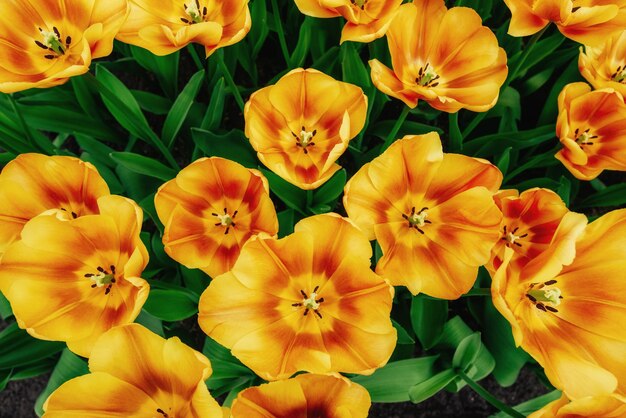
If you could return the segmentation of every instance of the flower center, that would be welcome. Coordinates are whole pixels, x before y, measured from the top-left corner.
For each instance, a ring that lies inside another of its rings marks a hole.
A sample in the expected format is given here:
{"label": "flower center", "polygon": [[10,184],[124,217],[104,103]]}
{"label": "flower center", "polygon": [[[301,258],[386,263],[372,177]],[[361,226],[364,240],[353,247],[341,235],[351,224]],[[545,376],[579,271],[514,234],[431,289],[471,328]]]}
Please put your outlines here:
{"label": "flower center", "polygon": [[320,318],[322,318],[322,314],[318,311],[322,302],[324,302],[324,298],[318,298],[317,292],[320,286],[316,286],[313,290],[309,296],[304,290],[299,291],[303,298],[302,302],[293,303],[292,306],[295,307],[303,307],[305,308],[303,316],[307,316],[310,309]]}
{"label": "flower center", "polygon": [[427,224],[431,224],[432,222],[426,219],[428,215],[428,207],[424,207],[418,212],[416,212],[416,208],[412,207],[410,214],[403,214],[402,217],[409,222],[408,223],[409,228],[413,228],[422,234],[425,232],[420,228]]}
{"label": "flower center", "polygon": [[550,280],[543,283],[532,283],[527,291],[526,296],[538,309],[543,311],[558,312],[558,310],[554,307],[559,306],[563,297],[559,288],[554,286],[558,282],[555,280]]}
{"label": "flower center", "polygon": [[208,11],[206,6],[201,9],[200,5],[199,0],[196,0],[188,6],[187,4],[183,4],[185,12],[189,18],[185,17],[181,17],[181,21],[187,24],[193,24],[203,22],[205,19]]}
{"label": "flower center", "polygon": [[418,76],[416,79],[416,83],[421,86],[428,87],[435,87],[439,84],[438,80],[440,77],[428,62],[424,67],[420,67],[418,71]]}
{"label": "flower center", "polygon": [[626,65],[621,66],[617,67],[616,71],[612,74],[611,79],[611,80],[619,83],[626,84]]}
{"label": "flower center", "polygon": [[212,216],[214,216],[220,221],[216,223],[215,222],[215,226],[225,226],[226,228],[224,234],[228,234],[231,227],[236,227],[234,220],[238,212],[236,209],[231,216],[226,208],[223,209],[224,214],[212,213]]}
{"label": "flower center", "polygon": [[[163,409],[159,408],[155,411],[158,413],[164,418],[174,418],[174,416],[167,413],[163,410]],[[170,409],[171,411],[171,408]]]}
{"label": "flower center", "polygon": [[590,128],[588,128],[584,131],[581,132],[581,130],[577,128],[575,131],[575,142],[582,148],[589,145],[594,145],[594,142],[590,141],[599,137],[597,135],[593,135],[589,134]]}
{"label": "flower center", "polygon": [[362,10],[364,9],[365,5],[368,1],[369,0],[350,0],[352,4],[356,6]]}
{"label": "flower center", "polygon": [[308,154],[307,146],[314,146],[315,144],[313,141],[313,139],[317,133],[317,130],[307,131],[303,125],[299,134],[292,132],[292,136],[296,139],[296,146],[302,148],[305,154]]}
{"label": "flower center", "polygon": [[519,247],[523,245],[516,241],[520,239],[520,238],[524,238],[528,236],[528,233],[527,233],[520,235],[516,235],[516,234],[519,229],[519,227],[514,228],[512,231],[507,231],[507,226],[505,225],[503,229],[503,236],[501,239],[505,241],[507,246],[515,245]]}
{"label": "flower center", "polygon": [[71,37],[67,36],[65,39],[65,43],[63,44],[61,35],[57,27],[55,26],[52,31],[47,31],[39,28],[40,33],[43,38],[43,42],[35,39],[35,44],[41,48],[45,50],[54,53],[52,54],[48,54],[44,56],[47,59],[53,59],[58,57],[64,55],[67,50],[70,46],[71,42]]}
{"label": "flower center", "polygon": [[109,271],[100,266],[97,267],[98,273],[88,273],[84,274],[84,277],[88,278],[95,283],[91,284],[91,288],[98,288],[105,287],[105,295],[108,295],[110,293],[112,286],[116,281],[115,275],[116,273],[116,269],[114,265],[109,266]]}

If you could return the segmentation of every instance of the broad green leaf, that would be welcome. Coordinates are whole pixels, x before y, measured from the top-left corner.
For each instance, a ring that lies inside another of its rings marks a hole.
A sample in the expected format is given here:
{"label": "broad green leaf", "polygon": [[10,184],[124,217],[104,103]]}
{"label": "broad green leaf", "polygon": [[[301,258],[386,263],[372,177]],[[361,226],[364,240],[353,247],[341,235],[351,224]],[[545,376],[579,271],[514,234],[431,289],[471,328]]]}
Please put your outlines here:
{"label": "broad green leaf", "polygon": [[269,33],[269,28],[267,22],[267,8],[265,0],[256,0],[250,3],[250,10],[252,21],[252,26],[246,40],[253,43],[252,53],[252,57],[256,59]]}
{"label": "broad green leaf", "polygon": [[454,368],[458,368],[465,372],[472,366],[478,355],[481,349],[482,344],[480,332],[476,332],[462,339],[454,353],[452,364]]}
{"label": "broad green leaf", "polygon": [[223,78],[220,78],[215,85],[211,93],[211,98],[204,117],[201,124],[200,129],[207,131],[211,131],[218,128],[223,115],[226,92],[225,82]]}
{"label": "broad green leaf", "polygon": [[35,363],[49,357],[53,356],[62,350],[65,344],[63,343],[38,340],[31,336],[24,330],[20,329],[16,323],[12,323],[0,333],[0,369],[12,369],[17,367]]}
{"label": "broad green leaf", "polygon": [[441,336],[448,317],[448,302],[444,300],[433,299],[418,295],[413,298],[410,312],[413,329],[424,349],[428,350],[436,344]]}
{"label": "broad green leaf", "polygon": [[237,386],[242,384],[247,381],[253,381],[257,379],[253,372],[232,355],[229,350],[207,336],[202,352],[211,362],[213,370],[212,374],[206,383],[213,396],[220,396],[228,392]]}
{"label": "broad green leaf", "polygon": [[[536,411],[540,409],[549,403],[554,401],[560,398],[562,394],[557,390],[553,391],[517,405],[513,409],[527,416]],[[501,412],[491,416],[491,418],[510,418],[510,416],[504,412]]]}
{"label": "broad green leaf", "polygon": [[45,388],[38,397],[35,404],[35,411],[40,418],[43,414],[43,406],[48,397],[59,387],[64,383],[69,380],[89,373],[88,363],[82,358],[74,354],[67,348],[63,350],[63,351],[55,367]]}
{"label": "broad green leaf", "polygon": [[597,192],[584,199],[584,200],[575,206],[581,208],[596,207],[604,207],[621,206],[626,205],[626,184],[615,184]]}
{"label": "broad green leaf", "polygon": [[303,209],[306,207],[306,191],[303,190],[289,183],[277,175],[270,171],[265,169],[260,169],[260,170],[268,180],[270,186],[270,190],[275,193],[278,198],[284,202],[287,206],[303,214],[305,214]]}
{"label": "broad green leaf", "polygon": [[413,358],[389,363],[375,371],[372,375],[366,376],[356,376],[351,378],[351,380],[365,387],[369,392],[373,402],[405,402],[410,400],[409,395],[410,388],[435,376],[435,370],[434,366],[438,356],[428,356],[430,357]]}
{"label": "broad green leaf", "polygon": [[153,114],[158,115],[167,115],[171,108],[173,103],[171,100],[155,94],[153,93],[137,90],[130,90],[139,105],[141,109]]}
{"label": "broad green leaf", "polygon": [[8,318],[13,315],[11,306],[9,302],[4,295],[0,292],[0,316],[4,321]]}
{"label": "broad green leaf", "polygon": [[567,206],[569,207],[571,192],[572,185],[570,180],[566,177],[565,176],[561,176],[560,181],[559,179],[560,185],[557,191],[557,192],[566,205]]}
{"label": "broad green leaf", "polygon": [[177,98],[167,116],[162,131],[162,140],[167,147],[171,148],[187,116],[204,80],[205,71],[201,70],[192,76],[190,80],[183,90]]}
{"label": "broad green leaf", "polygon": [[145,310],[152,315],[164,321],[181,321],[194,315],[198,312],[198,300],[193,298],[189,293],[177,290],[168,290],[154,289],[150,291],[147,301],[144,306]]}
{"label": "broad green leaf", "polygon": [[458,120],[458,112],[454,113],[450,113],[448,116],[449,124],[449,146],[450,152],[454,152],[458,153],[462,151],[463,147],[463,136],[459,127]]}
{"label": "broad green leaf", "polygon": [[397,334],[397,343],[400,344],[413,344],[416,342],[415,341],[410,335],[405,328],[396,321],[392,319],[392,325],[396,328]]}
{"label": "broad green leaf", "polygon": [[504,175],[508,172],[512,147],[509,147],[505,149],[505,150],[501,155],[496,162],[496,165]]}
{"label": "broad green leaf", "polygon": [[161,163],[151,158],[128,152],[115,152],[110,154],[111,158],[117,163],[136,173],[156,178],[165,181],[170,180],[176,176],[177,172]]}
{"label": "broad green leaf", "polygon": [[83,111],[92,118],[96,120],[100,120],[100,116],[98,112],[99,107],[96,101],[90,83],[86,81],[85,77],[79,76],[70,78],[71,84],[76,98]]}
{"label": "broad green leaf", "polygon": [[208,286],[210,282],[210,277],[200,269],[189,269],[181,265],[180,264],[180,269],[181,275],[185,284],[185,287],[194,292],[198,296],[200,296]]}
{"label": "broad green leaf", "polygon": [[314,191],[313,200],[313,204],[316,205],[332,202],[340,196],[345,186],[347,179],[347,174],[345,169],[342,169],[337,172],[323,185]]}
{"label": "broad green leaf", "polygon": [[[413,121],[405,121],[395,137],[400,138],[406,135],[416,135],[425,134],[431,132],[436,132],[441,135],[443,134],[443,130],[437,127]],[[367,133],[382,139],[385,139],[397,121],[391,120],[386,120],[375,123]]]}
{"label": "broad green leaf", "polygon": [[165,336],[162,320],[153,315],[149,313],[143,308],[138,316],[135,320],[135,322],[142,325],[146,328],[158,335],[162,337],[166,337]]}
{"label": "broad green leaf", "polygon": [[413,386],[409,390],[409,397],[411,402],[416,403],[420,403],[433,396],[438,392],[443,389],[457,377],[453,370],[445,370]]}
{"label": "broad green leaf", "polygon": [[520,150],[538,145],[549,140],[556,140],[555,133],[555,126],[552,124],[525,131],[513,132],[506,132],[495,134],[491,134],[468,141],[464,143],[464,151],[470,155],[476,155],[487,156],[500,154],[510,147],[516,150]]}
{"label": "broad green leaf", "polygon": [[179,51],[163,56],[158,56],[145,49],[134,46],[130,46],[130,50],[133,57],[140,65],[155,75],[164,92],[171,98],[176,97],[177,89],[179,65]]}
{"label": "broad green leaf", "polygon": [[292,53],[290,59],[290,68],[295,68],[302,67],[309,52],[310,51],[311,39],[313,35],[312,31],[311,24],[314,20],[313,18],[306,16],[304,21],[300,28],[299,36],[298,41],[295,48]]}
{"label": "broad green leaf", "polygon": [[2,392],[6,387],[6,386],[11,379],[12,375],[12,370],[0,370],[0,392]]}
{"label": "broad green leaf", "polygon": [[295,221],[295,217],[294,210],[289,208],[277,213],[279,224],[279,228],[278,237],[281,238],[290,234],[293,233]]}
{"label": "broad green leaf", "polygon": [[228,133],[223,135],[200,129],[192,128],[192,137],[196,145],[208,156],[216,156],[232,160],[237,162],[248,168],[256,168],[258,164],[255,153],[242,131],[238,130],[233,130]]}
{"label": "broad green leaf", "polygon": [[91,154],[92,158],[97,160],[104,165],[106,165],[112,168],[115,167],[115,162],[111,159],[110,154],[116,152],[114,149],[106,145],[102,142],[97,140],[92,137],[87,136],[83,135],[76,135],[75,138],[77,142],[81,149]]}

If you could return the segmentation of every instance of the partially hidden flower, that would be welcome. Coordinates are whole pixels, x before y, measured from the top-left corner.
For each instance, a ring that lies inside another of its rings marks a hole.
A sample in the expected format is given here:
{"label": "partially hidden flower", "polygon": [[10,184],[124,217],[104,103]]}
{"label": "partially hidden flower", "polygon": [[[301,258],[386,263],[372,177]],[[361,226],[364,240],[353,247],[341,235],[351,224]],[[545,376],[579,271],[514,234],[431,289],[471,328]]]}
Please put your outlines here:
{"label": "partially hidden flower", "polygon": [[69,349],[82,356],[88,357],[96,339],[105,332],[116,325],[133,322],[140,312],[149,292],[149,285],[140,276],[148,262],[148,254],[139,236],[142,222],[142,211],[135,202],[120,196],[108,195],[98,199],[98,214],[82,216],[72,220],[60,219],[54,216],[39,216],[29,221],[22,230],[20,240],[12,244],[4,253],[0,267],[0,290],[9,301],[18,324],[34,337],[47,340],[66,341]]}
{"label": "partially hidden flower", "polygon": [[266,179],[259,171],[246,168],[235,162],[217,157],[199,159],[180,171],[176,178],[160,187],[155,197],[155,206],[160,220],[165,226],[163,241],[167,253],[175,260],[189,268],[199,268],[213,277],[230,270],[239,255],[241,247],[253,236],[262,235],[273,238],[278,231],[278,221],[274,206],[269,195],[269,187]]}
{"label": "partially hidden flower", "polygon": [[4,167],[0,176],[0,257],[7,247],[18,238],[26,222],[43,213],[55,215],[60,218],[71,219],[85,215],[98,214],[98,198],[109,194],[109,188],[93,165],[73,157],[61,156],[47,156],[40,154],[29,153],[20,155]]}
{"label": "partially hidden flower", "polygon": [[296,5],[303,14],[319,18],[325,18],[343,16],[347,21],[342,31],[341,41],[370,42],[384,36],[403,0],[295,0]]}
{"label": "partially hidden flower", "polygon": [[464,108],[481,113],[496,105],[500,89],[508,73],[506,52],[498,44],[496,37],[488,27],[483,26],[480,16],[471,8],[455,7],[448,10],[442,0],[416,0],[401,6],[394,18],[387,34],[393,69],[389,68],[376,59],[370,61],[371,77],[375,86],[384,93],[401,100],[409,107],[414,108],[420,99],[426,101],[433,107],[439,110],[452,113]]}
{"label": "partially hidden flower", "polygon": [[77,0],[69,2],[58,0],[35,1],[31,0],[5,0],[2,4],[2,13],[0,17],[0,31],[2,38],[0,45],[0,92],[10,93],[33,88],[47,88],[65,83],[70,77],[80,75],[88,72],[92,59],[107,56],[112,52],[114,37],[126,19],[129,10],[127,0]]}
{"label": "partially hidden flower", "polygon": [[438,134],[433,132],[425,135],[404,137],[393,144],[381,155],[363,166],[345,186],[344,205],[349,216],[368,236],[370,240],[376,239],[383,252],[375,271],[395,285],[405,285],[414,295],[421,292],[438,298],[455,299],[468,291],[476,279],[478,267],[488,262],[494,245],[500,237],[499,229],[503,215],[493,201],[493,195],[499,188],[503,177],[500,171],[487,161],[456,154],[444,154]]}
{"label": "partially hidden flower", "polygon": [[547,249],[553,238],[563,218],[569,211],[562,199],[555,193],[549,189],[535,188],[524,191],[520,195],[517,190],[501,190],[493,198],[503,214],[503,218],[500,230],[501,237],[492,250],[492,258],[486,266],[492,276],[501,264],[504,257],[505,247],[511,248],[514,252],[511,262],[524,265]]}
{"label": "partially hidden flower", "polygon": [[591,180],[595,178],[605,169],[612,170],[626,171],[626,107],[623,96],[613,89],[604,89],[592,91],[590,86],[585,83],[573,83],[565,86],[558,98],[559,115],[557,120],[556,131],[563,148],[555,155],[575,177],[581,180]]}
{"label": "partially hidden flower", "polygon": [[120,41],[144,48],[159,56],[170,54],[184,47],[190,43],[198,43],[204,46],[207,58],[219,48],[235,44],[244,38],[251,29],[251,17],[247,0],[129,0],[131,11],[127,20],[117,36]]}
{"label": "partially hidden flower", "polygon": [[529,418],[581,418],[585,417],[594,418],[618,418],[626,416],[626,400],[623,396],[615,395],[590,396],[571,401],[563,394],[560,399],[554,401],[548,404],[539,410],[529,415]]}
{"label": "partially hidden flower", "polygon": [[601,45],[610,36],[616,32],[622,31],[626,25],[626,4],[620,0],[589,1],[577,0],[504,0],[512,14],[511,21],[508,32],[512,36],[525,36],[535,34],[547,26],[550,22],[554,22],[559,30],[564,36],[586,45]]}
{"label": "partially hidden flower", "polygon": [[232,418],[265,418],[269,417],[284,418],[318,417],[331,418],[366,418],[371,404],[371,399],[367,390],[358,384],[342,377],[310,374],[301,374],[292,379],[272,382],[259,386],[246,389],[239,393],[232,406],[231,413]]}
{"label": "partially hidden flower", "polygon": [[201,297],[199,307],[199,325],[210,337],[231,350],[233,355],[265,380],[286,379],[299,370],[322,374],[337,372],[368,374],[387,363],[396,343],[396,333],[389,316],[392,303],[393,288],[370,269],[371,246],[366,237],[348,221],[335,214],[326,214],[307,218],[296,224],[294,233],[282,239],[258,239],[247,243],[231,271],[214,279]]}
{"label": "partially hidden flower", "polygon": [[601,46],[594,47],[590,46],[581,47],[578,64],[580,72],[583,76],[595,89],[610,88],[614,89],[624,97],[626,96],[626,30],[609,37]]}
{"label": "partially hidden flower", "polygon": [[623,331],[623,321],[626,316],[626,282],[623,278],[626,270],[626,210],[618,210],[606,214],[584,228],[584,215],[570,213],[566,215],[570,227],[561,226],[549,248],[522,268],[509,268],[511,250],[493,278],[492,291],[494,305],[512,325],[515,342],[537,360],[554,386],[562,390],[570,399],[626,393],[626,335]]}
{"label": "partially hidden flower", "polygon": [[98,418],[114,417],[139,418],[149,417],[154,418],[220,418],[224,416],[221,408],[209,393],[205,381],[212,373],[211,364],[205,356],[187,346],[176,337],[164,339],[138,324],[128,324],[111,329],[99,338],[93,348],[89,361],[90,373],[67,381],[52,393],[44,404],[45,418],[64,418],[71,416]]}
{"label": "partially hidden flower", "polygon": [[313,69],[296,69],[283,76],[276,84],[256,91],[246,104],[244,112],[245,122],[245,132],[262,163],[275,173],[287,181],[303,189],[315,189],[328,180],[337,171],[342,167],[335,163],[347,148],[349,142],[363,129],[367,111],[367,98],[358,86],[338,81],[325,74]]}

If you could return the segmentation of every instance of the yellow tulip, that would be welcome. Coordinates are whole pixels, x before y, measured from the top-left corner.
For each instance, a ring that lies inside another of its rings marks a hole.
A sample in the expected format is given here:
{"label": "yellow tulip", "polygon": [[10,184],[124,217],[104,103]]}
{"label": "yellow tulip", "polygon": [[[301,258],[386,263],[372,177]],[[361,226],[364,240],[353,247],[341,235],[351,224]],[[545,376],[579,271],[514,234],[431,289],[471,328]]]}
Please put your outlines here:
{"label": "yellow tulip", "polygon": [[239,257],[231,271],[215,278],[201,297],[199,307],[199,323],[204,332],[231,351],[240,361],[266,380],[286,379],[299,370],[322,374],[337,372],[368,374],[387,363],[396,344],[396,331],[389,318],[392,302],[393,288],[370,269],[371,246],[365,236],[351,223],[337,215],[327,214],[307,218],[296,224],[294,233],[282,239],[256,239],[245,244]]}
{"label": "yellow tulip", "polygon": [[626,417],[626,399],[618,395],[612,395],[584,397],[570,402],[564,394],[561,398],[548,404],[539,410],[530,415],[529,418],[581,418],[585,417],[594,418],[621,418]]}
{"label": "yellow tulip", "polygon": [[0,92],[10,93],[31,88],[47,88],[65,83],[69,77],[76,76],[88,72],[92,59],[107,56],[112,52],[114,37],[128,16],[129,8],[127,0],[73,0],[68,2],[60,0],[3,0],[0,18],[0,32],[3,38],[0,44]]}
{"label": "yellow tulip", "polygon": [[492,249],[498,239],[502,214],[493,201],[493,195],[499,188],[502,178],[500,171],[487,161],[456,154],[444,154],[438,134],[434,133],[418,136],[408,136],[395,142],[381,155],[365,165],[350,179],[345,188],[344,205],[349,216],[368,236],[370,240],[376,239],[383,252],[375,271],[395,285],[405,285],[414,295],[421,292],[438,298],[455,299],[467,292],[475,281],[479,267],[489,261]]}
{"label": "yellow tulip", "polygon": [[617,33],[605,41],[601,46],[597,47],[587,46],[581,49],[578,65],[581,73],[585,78],[595,89],[610,88],[614,89],[624,97],[626,96],[626,30]]}
{"label": "yellow tulip", "polygon": [[506,52],[498,44],[496,37],[488,27],[482,26],[482,19],[473,9],[461,7],[446,8],[443,0],[417,0],[403,5],[395,16],[387,33],[388,42],[392,60],[393,70],[376,60],[370,61],[371,77],[375,86],[384,93],[401,100],[411,108],[416,107],[419,99],[427,101],[431,106],[439,110],[452,113],[463,108],[478,112],[485,112],[496,104],[500,89],[508,73]]}
{"label": "yellow tulip", "polygon": [[72,416],[95,418],[119,417],[130,418],[220,418],[224,416],[221,408],[209,393],[205,381],[212,373],[211,364],[205,356],[182,343],[178,337],[163,339],[137,323],[112,328],[97,340],[89,360],[90,373],[67,381],[52,393],[44,405],[44,418],[65,418]]}

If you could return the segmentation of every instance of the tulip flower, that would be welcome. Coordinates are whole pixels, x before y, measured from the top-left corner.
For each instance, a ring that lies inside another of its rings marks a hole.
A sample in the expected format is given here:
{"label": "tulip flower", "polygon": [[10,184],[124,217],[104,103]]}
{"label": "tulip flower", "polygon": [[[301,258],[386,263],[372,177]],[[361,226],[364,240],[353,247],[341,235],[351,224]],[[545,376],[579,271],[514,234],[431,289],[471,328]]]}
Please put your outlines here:
{"label": "tulip flower", "polygon": [[567,397],[563,395],[560,399],[554,401],[548,404],[539,410],[529,415],[529,418],[581,418],[585,417],[594,418],[616,418],[626,416],[626,398],[616,395],[594,396],[584,397],[570,402]]}
{"label": "tulip flower", "polygon": [[595,47],[587,46],[581,49],[578,63],[580,72],[591,85],[596,89],[611,88],[620,93],[622,97],[626,97],[626,30],[618,33],[607,39],[600,47]]}
{"label": "tulip flower", "polygon": [[376,59],[370,61],[372,82],[383,93],[401,100],[411,108],[416,107],[419,99],[427,101],[432,107],[445,112],[453,113],[463,108],[478,112],[485,112],[496,104],[500,89],[508,73],[506,52],[498,46],[497,39],[490,29],[484,26],[480,17],[473,9],[461,7],[446,8],[443,0],[417,0],[402,5],[393,20],[387,35],[393,70]]}
{"label": "tulip flower", "polygon": [[560,197],[549,189],[534,188],[523,192],[519,194],[517,190],[502,190],[493,197],[503,214],[503,218],[500,231],[501,237],[492,251],[492,259],[486,266],[492,276],[503,261],[505,247],[511,248],[514,252],[512,263],[517,263],[522,266],[546,250],[560,225],[563,218],[569,211]]}
{"label": "tulip flower", "polygon": [[116,325],[133,322],[140,312],[149,292],[149,284],[139,277],[148,262],[148,254],[139,236],[142,222],[142,210],[131,200],[118,196],[108,195],[98,199],[98,215],[86,215],[70,220],[60,219],[54,216],[38,216],[27,222],[21,233],[21,239],[12,244],[4,253],[0,267],[0,290],[9,301],[18,325],[36,338],[67,342],[68,348],[77,354],[88,357],[96,339],[105,332]]}
{"label": "tulip flower", "polygon": [[219,343],[230,349],[233,355],[265,380],[286,379],[299,370],[322,374],[337,372],[369,374],[386,363],[395,347],[397,336],[389,316],[392,304],[393,288],[370,269],[371,246],[365,236],[348,221],[335,214],[326,214],[307,218],[296,224],[294,233],[282,239],[256,239],[245,244],[239,257],[231,271],[215,278],[202,295],[199,304],[199,323],[204,332]]}
{"label": "tulip flower", "polygon": [[219,48],[235,44],[245,37],[251,28],[251,17],[248,5],[248,0],[187,0],[183,1],[165,0],[129,0],[131,10],[128,19],[119,32],[117,38],[123,42],[144,48],[156,55],[167,55],[176,51],[191,43],[199,43],[205,47],[206,58]]}
{"label": "tulip flower", "polygon": [[98,214],[98,198],[109,194],[108,186],[98,173],[94,166],[76,158],[64,156],[47,156],[39,154],[22,154],[5,166],[0,175],[0,257],[9,245],[18,238],[25,223],[42,213],[51,214],[63,219],[72,219],[85,215]]}
{"label": "tulip flower", "polygon": [[160,220],[165,226],[163,241],[166,252],[175,260],[189,268],[199,268],[213,277],[228,271],[237,259],[243,244],[254,236],[263,235],[268,237],[275,236],[278,231],[278,221],[274,206],[269,196],[269,187],[266,179],[259,171],[248,169],[235,162],[217,157],[199,159],[182,170],[177,177],[161,186],[155,197],[155,206]]}
{"label": "tulip flower", "polygon": [[341,167],[335,163],[347,148],[349,142],[363,129],[367,111],[367,98],[358,86],[338,81],[314,69],[296,69],[286,74],[274,85],[256,91],[245,105],[245,132],[260,161],[275,173],[287,181],[303,189],[315,189],[332,177]]}
{"label": "tulip flower", "polygon": [[347,418],[366,418],[371,404],[370,396],[365,388],[345,378],[334,376],[306,374],[301,374],[292,379],[273,382],[256,387],[246,389],[239,393],[232,406],[231,413],[232,418],[252,418],[285,417],[298,418],[302,417]]}
{"label": "tulip flower", "polygon": [[47,88],[65,83],[69,77],[80,75],[88,72],[92,59],[107,56],[112,52],[114,37],[126,19],[129,10],[127,0],[74,0],[70,2],[59,0],[3,0],[2,5],[2,13],[0,17],[0,31],[2,38],[0,45],[0,92],[11,93],[32,88]]}
{"label": "tulip flower", "polygon": [[367,43],[384,36],[403,0],[295,0],[296,5],[303,14],[319,18],[325,18],[343,16],[347,21],[342,31],[341,42],[348,41],[363,42]]}
{"label": "tulip flower", "polygon": [[560,228],[549,248],[522,268],[509,268],[511,249],[493,278],[492,293],[495,306],[512,325],[515,342],[537,360],[554,386],[562,390],[570,399],[626,393],[626,335],[623,331],[623,319],[626,314],[626,283],[623,279],[626,268],[626,210],[617,210],[604,215],[583,229],[584,221],[578,221],[583,215],[571,213],[565,215],[575,227]]}
{"label": "tulip flower", "polygon": [[376,272],[386,278],[394,285],[405,285],[414,295],[421,292],[438,298],[455,299],[467,292],[475,281],[479,267],[489,261],[492,249],[500,236],[499,231],[502,215],[493,200],[493,194],[498,190],[503,177],[498,169],[487,161],[456,154],[444,154],[438,134],[433,132],[425,135],[404,137],[393,144],[381,155],[363,166],[348,182],[344,191],[344,205],[349,216],[367,235],[370,240],[376,239],[383,253],[376,267]]}
{"label": "tulip flower", "polygon": [[626,25],[626,4],[619,0],[609,0],[592,2],[576,0],[504,0],[512,15],[508,33],[513,36],[525,36],[535,34],[547,26],[550,22],[554,22],[561,33],[568,38],[587,45],[601,45],[606,39],[616,32],[622,31]]}
{"label": "tulip flower", "polygon": [[184,344],[176,337],[164,339],[138,324],[130,324],[113,328],[100,337],[93,348],[89,363],[90,374],[77,377],[66,382],[53,392],[44,404],[45,418],[65,418],[71,416],[95,418],[117,417],[134,418],[194,418],[198,417],[223,418],[223,413],[220,407],[210,394],[204,381],[212,374],[211,364],[205,356]]}
{"label": "tulip flower", "polygon": [[626,171],[626,105],[622,96],[617,91],[610,89],[604,89],[592,91],[590,86],[585,83],[573,83],[565,86],[558,98],[559,113],[556,130],[563,148],[555,155],[575,177],[581,180],[591,180],[596,178],[604,169]]}

